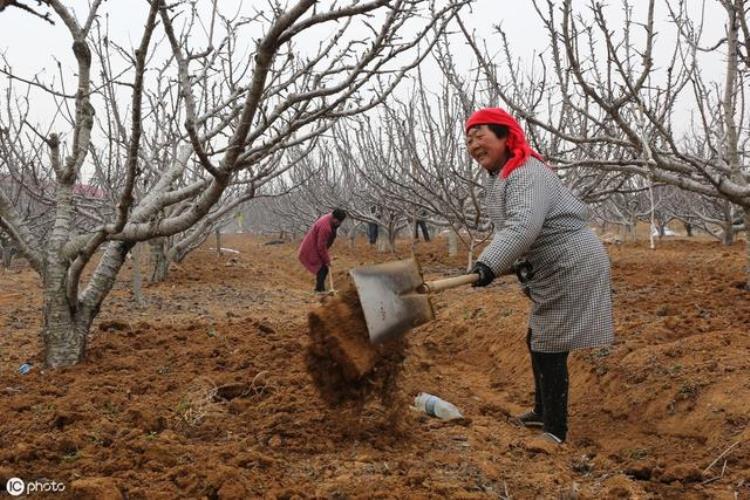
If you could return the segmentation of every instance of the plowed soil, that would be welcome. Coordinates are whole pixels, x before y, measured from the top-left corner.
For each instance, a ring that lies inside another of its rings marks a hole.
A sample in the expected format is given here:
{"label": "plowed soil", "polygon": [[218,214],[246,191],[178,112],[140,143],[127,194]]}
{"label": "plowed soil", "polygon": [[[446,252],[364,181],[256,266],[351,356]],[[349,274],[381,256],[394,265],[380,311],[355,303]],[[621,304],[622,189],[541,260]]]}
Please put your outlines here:
{"label": "plowed soil", "polygon": [[[240,251],[219,256],[205,247],[194,252],[161,283],[144,288],[145,305],[137,308],[130,296],[129,270],[125,270],[94,325],[87,360],[72,368],[54,371],[42,368],[39,337],[41,296],[37,277],[22,265],[0,275],[0,479],[52,480],[66,484],[65,493],[50,494],[48,498],[239,498],[373,497],[402,498],[750,498],[750,293],[742,290],[745,243],[724,247],[718,243],[685,239],[662,241],[654,252],[639,242],[607,247],[613,262],[616,340],[611,349],[574,352],[571,357],[570,428],[568,443],[558,449],[538,441],[534,431],[514,426],[511,416],[530,407],[533,397],[530,367],[524,339],[529,305],[512,277],[500,279],[485,289],[462,288],[446,291],[433,299],[438,319],[411,332],[385,366],[354,385],[326,370],[308,335],[308,317],[321,303],[312,293],[313,279],[296,261],[296,244],[266,245],[261,238],[237,235],[224,238],[223,245]],[[336,287],[345,287],[347,268],[409,255],[409,242],[402,242],[396,255],[379,254],[359,240],[353,248],[341,237],[333,248]],[[460,273],[466,256],[446,257],[444,240],[418,244],[415,251],[429,279]],[[456,404],[467,418],[461,425],[442,422],[407,408],[418,391],[434,393]],[[26,360],[34,363],[31,372],[21,376],[16,368]]]}

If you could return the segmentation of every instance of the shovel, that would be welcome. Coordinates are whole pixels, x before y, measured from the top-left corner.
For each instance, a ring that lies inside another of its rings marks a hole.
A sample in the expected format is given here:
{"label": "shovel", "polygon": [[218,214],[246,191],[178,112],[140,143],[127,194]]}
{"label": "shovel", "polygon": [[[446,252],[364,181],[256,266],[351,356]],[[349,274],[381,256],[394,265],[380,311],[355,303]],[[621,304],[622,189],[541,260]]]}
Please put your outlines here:
{"label": "shovel", "polygon": [[349,271],[356,288],[364,315],[371,343],[380,343],[390,338],[398,337],[410,329],[435,319],[434,310],[429,298],[429,294],[473,283],[479,279],[479,274],[471,274],[425,282],[419,264],[414,258],[404,260],[396,261],[356,268]]}
{"label": "shovel", "polygon": [[[430,294],[476,282],[479,278],[479,274],[469,274],[425,282],[419,265],[415,258],[355,268],[349,271],[355,285],[364,315],[371,343],[376,344],[402,335],[410,329],[435,319],[434,310],[429,298]],[[519,258],[505,274],[515,274],[523,284],[534,277],[534,272],[529,262]]]}

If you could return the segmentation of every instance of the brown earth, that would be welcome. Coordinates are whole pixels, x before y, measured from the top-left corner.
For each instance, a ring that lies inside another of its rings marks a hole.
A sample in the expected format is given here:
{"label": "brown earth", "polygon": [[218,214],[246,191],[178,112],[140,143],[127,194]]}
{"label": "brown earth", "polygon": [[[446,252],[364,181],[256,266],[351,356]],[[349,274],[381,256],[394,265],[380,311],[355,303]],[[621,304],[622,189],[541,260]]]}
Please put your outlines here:
{"label": "brown earth", "polygon": [[[533,431],[513,426],[509,417],[532,404],[532,381],[524,339],[528,304],[511,277],[502,279],[486,289],[461,288],[445,292],[434,299],[438,319],[409,333],[402,356],[390,359],[382,373],[374,372],[349,397],[341,397],[342,379],[314,380],[310,373],[336,374],[311,365],[307,317],[320,303],[311,292],[314,279],[295,262],[295,244],[267,246],[260,240],[240,235],[226,238],[224,245],[242,252],[218,256],[204,248],[195,252],[163,283],[145,288],[146,306],[138,309],[130,298],[127,269],[94,325],[87,360],[74,368],[55,371],[43,370],[39,356],[40,295],[37,276],[24,267],[0,275],[0,477],[62,481],[67,490],[49,498],[433,497],[484,498],[750,498],[750,293],[741,290],[744,242],[727,248],[712,242],[677,240],[661,242],[657,251],[633,243],[607,247],[613,260],[617,339],[612,349],[575,352],[571,357],[570,433],[567,444],[558,449],[538,444]],[[408,402],[420,391],[432,392],[456,404],[468,418],[464,425],[447,424],[408,409]],[[416,251],[428,278],[460,273],[465,257],[444,258],[445,241],[418,244]],[[353,249],[341,238],[334,248],[337,287],[343,287],[348,267],[389,259],[359,242]],[[27,359],[35,363],[29,375],[18,375],[17,367]],[[409,254],[405,241],[398,256]]]}

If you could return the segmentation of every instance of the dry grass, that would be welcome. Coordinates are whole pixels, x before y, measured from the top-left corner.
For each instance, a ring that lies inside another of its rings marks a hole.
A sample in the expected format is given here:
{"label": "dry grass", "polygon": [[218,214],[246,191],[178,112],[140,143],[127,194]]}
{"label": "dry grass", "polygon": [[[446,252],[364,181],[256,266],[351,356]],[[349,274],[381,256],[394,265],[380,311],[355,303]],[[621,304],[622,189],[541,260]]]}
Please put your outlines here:
{"label": "dry grass", "polygon": [[212,415],[217,415],[223,413],[223,409],[221,405],[216,403],[217,387],[215,383],[206,378],[199,378],[193,381],[175,408],[173,419],[176,427],[194,427],[200,425],[207,416]]}

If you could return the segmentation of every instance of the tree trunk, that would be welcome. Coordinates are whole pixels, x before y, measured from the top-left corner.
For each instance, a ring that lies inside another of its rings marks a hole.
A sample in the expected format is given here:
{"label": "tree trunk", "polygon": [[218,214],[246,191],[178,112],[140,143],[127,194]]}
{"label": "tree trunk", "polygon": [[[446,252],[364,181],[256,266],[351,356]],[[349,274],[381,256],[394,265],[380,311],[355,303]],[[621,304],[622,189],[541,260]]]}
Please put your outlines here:
{"label": "tree trunk", "polygon": [[448,234],[448,255],[453,256],[457,255],[458,251],[458,236],[454,230],[451,230]]}
{"label": "tree trunk", "polygon": [[355,248],[356,237],[358,233],[358,231],[361,225],[361,223],[356,223],[352,228],[349,233],[348,236],[348,246],[351,250]]}
{"label": "tree trunk", "polygon": [[15,247],[6,246],[2,248],[2,264],[5,269],[9,269],[11,267],[12,263],[15,253]]}
{"label": "tree trunk", "polygon": [[388,231],[388,251],[392,253],[396,251],[396,240],[398,232],[398,230],[393,229]]}
{"label": "tree trunk", "polygon": [[2,257],[2,264],[5,269],[9,269],[11,267],[13,258],[17,252],[16,244],[4,233],[0,231],[0,253]]}
{"label": "tree trunk", "polygon": [[474,252],[476,240],[472,237],[471,236],[469,247],[467,259],[467,265],[466,272],[470,271],[473,266],[474,262]]}
{"label": "tree trunk", "polygon": [[408,225],[407,229],[413,237],[410,240],[410,250],[411,254],[414,254],[418,237],[418,233],[417,220],[413,219]]}
{"label": "tree trunk", "polygon": [[244,213],[241,211],[235,215],[235,218],[237,226],[237,232],[240,233],[244,233],[245,231],[244,226],[244,222],[245,218]]}
{"label": "tree trunk", "polygon": [[[649,191],[650,207],[650,230],[649,234],[650,242],[650,249],[654,250],[655,248],[654,229],[658,226],[656,225],[655,208],[655,203],[653,187],[653,179],[649,178],[649,183],[648,187]],[[659,237],[662,237],[661,229],[659,229]]]}
{"label": "tree trunk", "polygon": [[47,367],[54,368],[74,365],[83,359],[85,352],[90,323],[79,319],[72,315],[63,290],[59,290],[53,297],[46,294],[43,316],[43,328],[42,332],[45,348],[45,362]]}
{"label": "tree trunk", "polygon": [[142,307],[144,303],[142,287],[142,274],[141,265],[142,243],[138,243],[134,247],[131,254],[132,256],[132,285],[133,299],[137,307]]}
{"label": "tree trunk", "polygon": [[730,246],[734,243],[735,237],[735,233],[732,221],[728,220],[722,224],[722,241],[725,246]]}
{"label": "tree trunk", "polygon": [[215,228],[216,247],[217,255],[220,256],[222,255],[221,248],[221,232],[219,228]]}
{"label": "tree trunk", "polygon": [[693,235],[693,231],[692,224],[685,222],[684,225],[687,237],[692,237]]}
{"label": "tree trunk", "polygon": [[51,368],[70,366],[82,360],[85,353],[88,331],[91,321],[84,321],[73,312],[77,309],[69,303],[66,292],[67,265],[57,262],[49,262],[44,276],[43,319],[42,333],[45,349],[45,365]]}
{"label": "tree trunk", "polygon": [[735,240],[734,217],[734,211],[731,203],[725,200],[723,207],[722,240],[724,245],[729,246],[733,244]]}
{"label": "tree trunk", "polygon": [[631,222],[626,224],[626,231],[628,238],[632,241],[636,241],[637,239],[637,222]]}
{"label": "tree trunk", "polygon": [[395,232],[388,228],[381,227],[380,229],[384,229],[386,234],[384,236],[386,237],[379,237],[376,244],[378,252],[382,253],[395,251]]}
{"label": "tree trunk", "polygon": [[745,207],[744,219],[745,237],[746,263],[745,289],[750,291],[750,207]]}
{"label": "tree trunk", "polygon": [[152,273],[151,274],[150,282],[154,283],[166,281],[169,269],[169,261],[166,255],[165,244],[164,238],[157,238],[149,241],[150,248]]}

